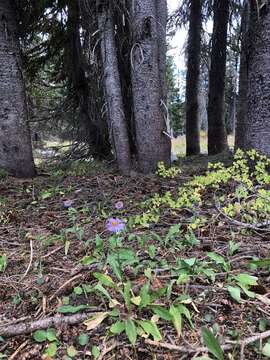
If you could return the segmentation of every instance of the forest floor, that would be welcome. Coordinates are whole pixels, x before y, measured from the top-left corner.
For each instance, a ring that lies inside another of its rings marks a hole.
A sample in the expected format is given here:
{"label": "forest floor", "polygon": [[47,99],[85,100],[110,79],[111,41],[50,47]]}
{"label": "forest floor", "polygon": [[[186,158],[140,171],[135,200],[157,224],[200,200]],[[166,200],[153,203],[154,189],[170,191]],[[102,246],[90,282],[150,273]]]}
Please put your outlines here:
{"label": "forest floor", "polygon": [[[129,178],[120,176],[114,168],[106,168],[101,164],[77,163],[70,166],[55,165],[40,169],[40,175],[32,180],[20,180],[5,176],[0,181],[0,358],[15,359],[184,359],[224,359],[247,360],[263,359],[270,356],[270,292],[270,258],[269,201],[260,206],[255,221],[245,215],[254,216],[254,199],[263,201],[257,193],[264,189],[264,198],[269,195],[269,178],[256,185],[247,196],[243,195],[245,181],[233,174],[225,181],[226,168],[232,169],[232,159],[226,159],[225,168],[211,178],[206,173],[209,158],[203,156],[180,162],[181,174],[160,169],[160,175],[142,176],[135,173]],[[112,226],[125,228],[117,234],[110,233]],[[195,174],[201,176],[199,185],[193,183]]]}

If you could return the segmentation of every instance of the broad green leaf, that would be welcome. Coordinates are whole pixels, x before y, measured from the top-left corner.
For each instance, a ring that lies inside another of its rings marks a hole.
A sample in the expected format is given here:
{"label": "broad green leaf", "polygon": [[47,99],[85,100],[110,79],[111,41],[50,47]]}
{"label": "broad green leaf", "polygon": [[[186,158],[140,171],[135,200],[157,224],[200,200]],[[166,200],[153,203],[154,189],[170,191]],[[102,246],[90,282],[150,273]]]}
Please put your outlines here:
{"label": "broad green leaf", "polygon": [[83,294],[83,290],[80,286],[76,286],[75,288],[74,286],[73,292],[77,295],[82,295]]}
{"label": "broad green leaf", "polygon": [[156,247],[154,245],[150,245],[148,248],[148,253],[151,259],[154,259],[156,255]]}
{"label": "broad green leaf", "polygon": [[118,335],[124,331],[125,329],[125,323],[121,321],[117,321],[117,322],[113,324],[110,328],[110,332],[113,334],[117,334]]}
{"label": "broad green leaf", "polygon": [[53,341],[57,340],[56,331],[55,329],[51,328],[50,327],[47,331],[47,337],[48,341],[52,342]]}
{"label": "broad green leaf", "polygon": [[223,351],[220,346],[217,339],[214,336],[210,330],[205,327],[202,327],[201,331],[202,333],[203,340],[209,351],[209,352],[219,360],[224,360],[224,355]]}
{"label": "broad green leaf", "polygon": [[270,343],[266,343],[263,347],[262,350],[262,354],[267,357],[270,358]]}
{"label": "broad green leaf", "polygon": [[98,273],[94,273],[93,276],[98,280],[99,280],[100,283],[102,283],[102,285],[110,287],[115,287],[116,284],[115,283],[110,276],[106,275],[107,274]]}
{"label": "broad green leaf", "polygon": [[94,314],[92,317],[85,321],[84,320],[84,325],[86,326],[88,331],[97,328],[108,316],[109,315],[108,312],[101,312]]}
{"label": "broad green leaf", "polygon": [[239,303],[241,303],[241,291],[239,287],[228,286],[227,288],[229,293],[231,297]]}
{"label": "broad green leaf", "polygon": [[194,266],[194,264],[195,264],[197,259],[195,258],[191,258],[189,259],[183,259],[183,262],[190,267]]}
{"label": "broad green leaf", "polygon": [[70,358],[74,358],[77,354],[78,352],[74,346],[69,346],[67,349],[67,354]]}
{"label": "broad green leaf", "polygon": [[178,309],[178,308],[173,305],[171,305],[169,312],[170,313],[172,317],[172,321],[176,330],[178,337],[180,337],[182,332],[182,317]]}
{"label": "broad green leaf", "polygon": [[92,356],[93,354],[94,359],[98,359],[100,355],[100,351],[99,347],[95,346],[93,346],[91,350]]}
{"label": "broad green leaf", "polygon": [[129,340],[132,345],[135,345],[137,338],[137,330],[134,321],[130,319],[129,319],[125,321],[125,331],[127,336]]}
{"label": "broad green leaf", "polygon": [[257,283],[258,278],[254,276],[252,276],[248,274],[242,273],[243,274],[238,274],[238,275],[234,277],[241,285],[253,286],[258,284]]}
{"label": "broad green leaf", "polygon": [[150,321],[146,321],[138,320],[137,322],[143,329],[146,333],[151,335],[155,341],[159,341],[162,340],[162,337],[159,330],[157,326],[154,322]]}
{"label": "broad green leaf", "polygon": [[80,311],[85,309],[89,307],[86,305],[80,305],[76,306],[68,305],[64,305],[62,306],[61,306],[57,308],[57,312],[65,314],[68,313],[74,313],[72,314],[76,313],[80,312]]}
{"label": "broad green leaf", "polygon": [[57,349],[58,347],[56,342],[53,342],[49,344],[45,352],[45,355],[50,358],[56,357],[55,356],[57,352]]}
{"label": "broad green leaf", "polygon": [[45,330],[37,330],[33,333],[33,337],[36,342],[43,342],[47,340],[47,331]]}
{"label": "broad green leaf", "polygon": [[168,310],[162,307],[157,305],[154,305],[150,308],[152,308],[153,312],[157,315],[162,319],[166,321],[172,321],[172,316]]}
{"label": "broad green leaf", "polygon": [[248,289],[248,287],[241,284],[239,284],[239,285],[243,291],[246,295],[247,297],[254,298],[256,297],[256,294]]}
{"label": "broad green leaf", "polygon": [[230,270],[229,269],[229,264],[225,261],[224,257],[216,253],[212,252],[208,252],[207,255],[210,259],[211,259],[217,264],[222,265],[223,269],[226,271]]}
{"label": "broad green leaf", "polygon": [[78,341],[79,345],[84,346],[88,344],[89,342],[89,336],[87,334],[83,333],[78,336]]}
{"label": "broad green leaf", "polygon": [[151,298],[149,293],[150,283],[148,282],[141,288],[140,293],[141,301],[140,305],[140,309],[141,309],[147,306],[151,303]]}

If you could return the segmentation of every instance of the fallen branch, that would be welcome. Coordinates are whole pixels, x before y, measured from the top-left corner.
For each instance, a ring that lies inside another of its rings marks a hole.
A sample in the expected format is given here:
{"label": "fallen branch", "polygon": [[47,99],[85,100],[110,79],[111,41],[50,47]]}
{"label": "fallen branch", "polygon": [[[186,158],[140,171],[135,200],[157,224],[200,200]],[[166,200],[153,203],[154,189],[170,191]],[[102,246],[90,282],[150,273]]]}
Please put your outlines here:
{"label": "fallen branch", "polygon": [[[206,347],[195,347],[189,346],[191,347],[183,346],[179,346],[164,342],[160,342],[151,340],[150,339],[146,339],[145,342],[147,344],[153,346],[159,347],[173,351],[179,352],[192,353],[198,353],[209,352],[209,349]],[[229,350],[235,347],[236,344],[227,344],[220,347],[224,350]]]}
{"label": "fallen branch", "polygon": [[5,337],[10,337],[19,335],[32,333],[34,331],[40,329],[46,329],[50,327],[57,327],[65,325],[74,325],[82,322],[86,320],[90,317],[92,312],[96,312],[98,309],[94,309],[86,313],[81,313],[67,316],[59,315],[31,322],[25,322],[17,324],[9,325],[8,326],[4,325],[0,327],[0,336]]}
{"label": "fallen branch", "polygon": [[[230,342],[230,344],[227,344],[221,345],[222,350],[225,351],[230,350],[236,347],[240,347],[240,360],[244,360],[245,359],[244,354],[244,350],[246,346],[251,344],[259,340],[261,341],[269,337],[270,337],[270,330],[260,333],[258,333],[250,337],[246,338],[239,342]],[[149,345],[166,349],[173,351],[179,352],[192,353],[200,353],[209,352],[209,349],[206,347],[195,347],[189,346],[191,347],[183,346],[178,346],[170,343],[154,341],[146,338],[145,343]]]}

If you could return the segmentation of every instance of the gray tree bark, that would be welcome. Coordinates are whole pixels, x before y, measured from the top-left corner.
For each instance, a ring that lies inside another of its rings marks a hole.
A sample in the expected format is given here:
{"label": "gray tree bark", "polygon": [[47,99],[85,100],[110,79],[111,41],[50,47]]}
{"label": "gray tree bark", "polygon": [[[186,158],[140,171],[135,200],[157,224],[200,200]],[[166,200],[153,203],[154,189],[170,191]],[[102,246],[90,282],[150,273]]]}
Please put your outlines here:
{"label": "gray tree bark", "polygon": [[199,106],[200,71],[201,38],[202,22],[202,0],[191,0],[190,5],[190,18],[188,38],[188,57],[187,64],[186,87],[186,155],[196,155],[200,153],[200,129]]}
{"label": "gray tree bark", "polygon": [[240,67],[239,82],[238,105],[236,122],[235,135],[235,149],[240,148],[245,149],[247,142],[247,105],[248,78],[247,58],[248,54],[248,32],[250,12],[249,5],[250,4],[246,3],[242,13],[241,34],[242,32],[241,47]]}
{"label": "gray tree bark", "polygon": [[227,136],[225,125],[225,85],[226,65],[227,43],[227,36],[229,16],[230,0],[214,0],[214,24],[212,40],[211,65],[209,77],[209,91],[208,114],[208,154],[218,154],[228,149]]}
{"label": "gray tree bark", "polygon": [[35,174],[30,135],[28,124],[28,113],[22,68],[19,42],[17,28],[16,14],[13,2],[9,0],[1,0],[0,3],[0,167],[6,170],[16,177],[33,177]]}
{"label": "gray tree bark", "polygon": [[251,2],[248,37],[247,41],[248,47],[248,51],[245,58],[247,73],[247,83],[248,85],[246,93],[246,110],[243,124],[238,125],[237,129],[238,133],[237,138],[242,134],[239,133],[241,130],[244,141],[238,141],[238,146],[244,149],[249,149],[253,148],[260,152],[270,156],[270,108],[269,104],[270,92],[270,75],[269,71],[270,65],[270,1],[266,0],[263,4],[258,13],[258,9],[255,2]]}
{"label": "gray tree bark", "polygon": [[170,161],[171,143],[170,138],[166,135],[167,129],[166,116],[162,102],[164,94],[165,71],[163,70],[164,54],[166,51],[164,44],[165,31],[159,31],[157,15],[157,0],[134,0],[131,7],[133,34],[133,44],[131,52],[131,72],[134,113],[136,136],[137,153],[139,170],[144,173],[148,173],[156,170],[158,161],[163,161],[166,165],[170,165]]}
{"label": "gray tree bark", "polygon": [[115,151],[117,161],[120,171],[127,175],[130,171],[131,165],[131,160],[129,142],[127,126],[125,118],[125,114],[122,95],[120,78],[114,34],[114,25],[112,11],[110,3],[100,1],[98,8],[98,20],[101,37],[101,50],[104,73],[104,82],[107,105],[108,116],[109,122],[108,126],[111,133],[112,144]]}

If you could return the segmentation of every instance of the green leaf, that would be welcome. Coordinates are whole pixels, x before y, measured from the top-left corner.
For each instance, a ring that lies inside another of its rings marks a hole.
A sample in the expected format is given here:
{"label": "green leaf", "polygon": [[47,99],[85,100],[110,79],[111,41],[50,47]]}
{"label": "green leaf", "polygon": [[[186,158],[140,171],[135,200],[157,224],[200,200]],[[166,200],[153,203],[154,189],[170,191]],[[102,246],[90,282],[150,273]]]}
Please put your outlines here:
{"label": "green leaf", "polygon": [[113,324],[110,328],[110,332],[113,334],[117,334],[118,335],[124,331],[125,329],[125,323],[121,321],[117,321],[117,322]]}
{"label": "green leaf", "polygon": [[262,350],[262,354],[267,357],[270,358],[270,343],[266,343],[263,347]]}
{"label": "green leaf", "polygon": [[151,259],[154,259],[156,255],[156,247],[154,245],[150,245],[148,248],[148,253]]}
{"label": "green leaf", "polygon": [[220,255],[213,252],[208,252],[207,255],[209,258],[213,260],[216,264],[221,265],[222,265],[222,266],[225,271],[229,271],[229,264],[225,261],[224,257]]}
{"label": "green leaf", "polygon": [[250,276],[252,275],[241,273],[243,274],[238,274],[238,275],[234,277],[241,285],[253,286],[258,284],[257,283],[258,278],[254,276]]}
{"label": "green leaf", "polygon": [[57,352],[57,349],[58,347],[56,342],[53,342],[49,344],[45,352],[45,355],[50,358],[56,357],[55,356]]}
{"label": "green leaf", "polygon": [[179,314],[183,314],[189,322],[191,327],[193,327],[193,324],[191,320],[191,315],[188,309],[185,305],[181,304],[177,306],[178,310],[181,313]]}
{"label": "green leaf", "polygon": [[172,321],[172,316],[168,310],[162,307],[157,305],[155,305],[151,306],[152,309],[155,314],[157,315],[162,319],[166,321]]}
{"label": "green leaf", "polygon": [[57,340],[56,331],[55,329],[51,328],[47,330],[47,337],[48,341],[52,342],[56,340]]}
{"label": "green leaf", "polygon": [[131,293],[130,295],[131,287],[131,283],[129,280],[128,282],[124,284],[124,291],[123,295],[125,302],[126,307],[129,313],[131,310]]}
{"label": "green leaf", "polygon": [[239,287],[228,286],[227,288],[229,293],[231,297],[239,303],[241,303],[241,291]]}
{"label": "green leaf", "polygon": [[102,285],[110,287],[115,287],[116,284],[114,282],[111,277],[105,274],[99,273],[94,273],[93,276],[97,279],[98,279],[101,284],[102,282]]}
{"label": "green leaf", "polygon": [[90,265],[97,262],[97,259],[95,257],[91,256],[86,256],[84,257],[80,260],[81,264],[86,266],[89,265]]}
{"label": "green leaf", "polygon": [[67,355],[71,358],[75,357],[76,356],[78,352],[75,348],[74,346],[69,346],[67,349]]}
{"label": "green leaf", "polygon": [[246,295],[247,297],[254,298],[256,297],[256,294],[248,289],[248,287],[241,284],[239,284],[239,285],[243,291]]}
{"label": "green leaf", "polygon": [[88,344],[89,342],[89,336],[87,334],[83,333],[78,336],[78,341],[79,345],[84,346]]}
{"label": "green leaf", "polygon": [[148,321],[138,320],[137,322],[143,329],[146,333],[151,335],[155,341],[159,341],[162,340],[162,337],[158,328],[156,324],[157,323],[151,322],[153,321]]}
{"label": "green leaf", "polygon": [[99,283],[94,287],[94,291],[95,290],[99,292],[105,296],[105,297],[111,301],[111,297],[107,290]]}
{"label": "green leaf", "polygon": [[137,338],[137,330],[134,321],[130,319],[129,319],[125,321],[125,331],[127,336],[129,340],[132,345],[135,345]]}
{"label": "green leaf", "polygon": [[224,360],[224,355],[223,351],[220,346],[217,339],[214,336],[210,330],[205,327],[202,327],[201,331],[202,333],[203,340],[209,351],[209,352],[219,360]]}
{"label": "green leaf", "polygon": [[72,314],[80,312],[80,311],[85,309],[89,307],[86,305],[80,305],[76,306],[68,305],[64,305],[57,308],[57,312],[65,314],[68,313],[72,313]]}
{"label": "green leaf", "polygon": [[140,305],[140,309],[141,309],[147,306],[151,303],[151,298],[149,293],[150,283],[148,282],[141,288],[140,293],[141,300]]}
{"label": "green leaf", "polygon": [[98,359],[100,355],[100,351],[99,347],[95,346],[93,346],[91,350],[92,356],[93,354],[94,359]]}
{"label": "green leaf", "polygon": [[75,287],[74,286],[73,292],[77,295],[81,295],[83,293],[83,289],[79,286]]}
{"label": "green leaf", "polygon": [[270,259],[268,258],[264,259],[258,260],[253,260],[249,262],[249,264],[258,266],[259,267],[269,267],[270,265]]}
{"label": "green leaf", "polygon": [[109,255],[107,259],[108,263],[111,267],[113,272],[120,282],[122,279],[122,275],[119,263],[115,255]]}
{"label": "green leaf", "polygon": [[47,340],[47,331],[45,330],[37,330],[33,333],[33,337],[36,342],[43,342]]}
{"label": "green leaf", "polygon": [[173,305],[171,305],[169,312],[170,313],[172,317],[172,321],[176,330],[178,337],[182,336],[181,335],[182,329],[182,317],[178,309],[178,308]]}

